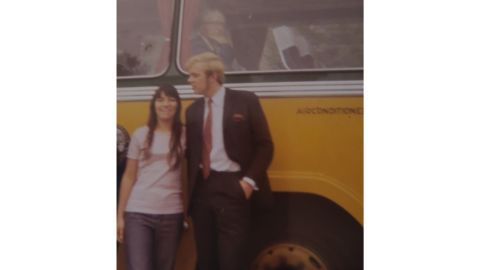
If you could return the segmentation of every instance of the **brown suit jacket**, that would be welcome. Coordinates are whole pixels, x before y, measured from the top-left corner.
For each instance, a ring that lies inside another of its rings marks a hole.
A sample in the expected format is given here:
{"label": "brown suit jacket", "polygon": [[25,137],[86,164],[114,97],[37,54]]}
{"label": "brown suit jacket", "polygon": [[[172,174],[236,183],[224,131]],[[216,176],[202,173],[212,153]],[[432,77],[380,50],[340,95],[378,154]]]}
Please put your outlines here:
{"label": "brown suit jacket", "polygon": [[[260,191],[254,191],[251,199],[254,207],[258,209],[267,209],[271,207],[273,203],[273,199],[268,178],[266,171],[273,157],[273,144],[267,122],[257,96],[251,92],[236,90],[226,89],[224,105],[223,126],[223,132],[225,149],[229,158],[239,164],[243,175],[249,177],[255,181]],[[186,122],[187,144],[186,155],[188,162],[188,198],[190,200],[200,168],[202,152],[204,104],[203,96],[187,108],[186,115]]]}

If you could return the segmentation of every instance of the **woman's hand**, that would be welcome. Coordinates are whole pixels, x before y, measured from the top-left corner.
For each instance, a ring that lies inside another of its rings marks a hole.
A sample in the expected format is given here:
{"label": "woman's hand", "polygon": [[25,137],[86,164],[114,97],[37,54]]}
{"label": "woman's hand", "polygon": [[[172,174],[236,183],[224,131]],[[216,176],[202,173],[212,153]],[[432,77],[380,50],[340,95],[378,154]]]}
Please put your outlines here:
{"label": "woman's hand", "polygon": [[127,204],[128,199],[131,191],[136,181],[136,177],[138,168],[138,160],[131,159],[127,159],[127,164],[126,169],[122,178],[120,190],[118,207],[117,212],[117,241],[121,243],[123,242],[124,234],[124,228],[125,224],[124,219],[124,214]]}
{"label": "woman's hand", "polygon": [[122,217],[117,217],[117,241],[121,243],[123,243],[124,231],[124,218]]}

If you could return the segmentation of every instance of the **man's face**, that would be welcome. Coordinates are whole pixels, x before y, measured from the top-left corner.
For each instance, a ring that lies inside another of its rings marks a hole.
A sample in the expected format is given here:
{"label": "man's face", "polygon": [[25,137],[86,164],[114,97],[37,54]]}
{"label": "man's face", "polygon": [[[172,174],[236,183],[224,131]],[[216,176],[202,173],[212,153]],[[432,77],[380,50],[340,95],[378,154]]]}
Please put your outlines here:
{"label": "man's face", "polygon": [[188,71],[189,75],[188,80],[188,82],[192,87],[195,93],[202,95],[205,95],[208,91],[210,84],[209,79],[210,78],[206,76],[206,73],[203,64],[199,63],[194,63]]}
{"label": "man's face", "polygon": [[202,28],[202,33],[207,36],[212,37],[224,37],[226,36],[226,32],[225,25],[221,22],[205,22]]}

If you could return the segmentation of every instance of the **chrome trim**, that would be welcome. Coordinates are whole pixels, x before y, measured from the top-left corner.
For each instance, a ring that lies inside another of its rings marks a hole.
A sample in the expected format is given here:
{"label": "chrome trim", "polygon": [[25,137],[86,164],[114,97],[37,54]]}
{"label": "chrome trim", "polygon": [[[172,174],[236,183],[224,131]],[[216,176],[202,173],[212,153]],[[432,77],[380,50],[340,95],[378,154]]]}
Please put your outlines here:
{"label": "chrome trim", "polygon": [[151,79],[159,77],[165,74],[166,74],[167,71],[170,65],[170,63],[171,62],[167,61],[167,66],[160,72],[162,73],[154,74],[140,75],[122,76],[117,76],[117,79],[121,80],[146,79]]}
{"label": "chrome trim", "polygon": [[[253,92],[262,97],[293,97],[328,96],[363,96],[363,80],[357,80],[353,81],[322,81],[284,82],[262,83],[228,83],[224,86],[234,89],[244,90]],[[123,87],[117,88],[117,101],[149,100],[157,86],[146,86],[144,87]],[[184,99],[197,98],[201,96],[194,93],[190,85],[174,85],[178,89],[180,96]]]}
{"label": "chrome trim", "polygon": [[181,74],[182,73],[181,62],[180,64],[181,58],[181,41],[183,26],[184,2],[186,2],[182,0],[181,2],[180,0],[180,10],[178,16],[179,20],[178,27],[177,39],[176,46],[177,46],[176,50],[176,54],[174,55],[174,59],[176,66],[177,70],[179,70]]}

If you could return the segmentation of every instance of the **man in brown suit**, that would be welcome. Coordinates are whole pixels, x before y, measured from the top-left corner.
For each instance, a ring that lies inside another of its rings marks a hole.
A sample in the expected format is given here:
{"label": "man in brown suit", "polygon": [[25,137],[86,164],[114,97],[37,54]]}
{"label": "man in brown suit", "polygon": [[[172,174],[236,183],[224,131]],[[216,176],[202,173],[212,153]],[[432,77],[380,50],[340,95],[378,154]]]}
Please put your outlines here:
{"label": "man in brown suit", "polygon": [[273,157],[273,145],[267,122],[257,96],[250,92],[227,89],[223,87],[224,77],[224,67],[219,57],[212,53],[203,53],[193,57],[187,62],[188,80],[195,92],[204,96],[197,100],[186,111],[188,178],[189,212],[193,219],[197,249],[198,270],[238,270],[243,268],[246,241],[249,235],[251,203],[256,209],[269,208],[272,204],[272,196],[266,171]]}

